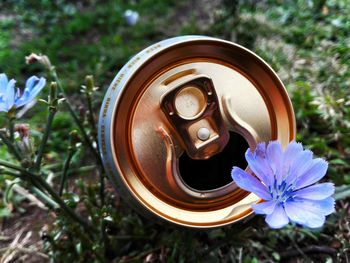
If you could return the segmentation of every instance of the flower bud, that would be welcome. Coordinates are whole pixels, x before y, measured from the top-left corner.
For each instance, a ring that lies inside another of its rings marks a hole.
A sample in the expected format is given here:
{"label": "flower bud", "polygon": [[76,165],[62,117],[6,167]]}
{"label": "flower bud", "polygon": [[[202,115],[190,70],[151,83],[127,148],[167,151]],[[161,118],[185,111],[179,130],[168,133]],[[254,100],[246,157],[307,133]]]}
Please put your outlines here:
{"label": "flower bud", "polygon": [[19,136],[21,140],[25,137],[29,137],[29,125],[27,124],[17,124],[15,127],[15,131],[18,132]]}
{"label": "flower bud", "polygon": [[19,124],[15,126],[15,131],[18,135],[16,142],[16,144],[23,158],[22,158],[21,162],[24,167],[28,168],[32,166],[33,164],[33,158],[34,150],[33,143],[30,137],[29,136],[30,131],[29,126],[28,124]]}
{"label": "flower bud", "polygon": [[80,141],[80,140],[77,130],[73,130],[69,133],[70,137],[70,141],[71,145],[74,145]]}
{"label": "flower bud", "polygon": [[27,64],[33,64],[37,62],[38,62],[43,65],[43,66],[49,70],[53,69],[52,68],[51,62],[50,62],[49,58],[45,55],[40,54],[38,55],[34,53],[29,54],[31,55],[25,57],[26,63]]}
{"label": "flower bud", "polygon": [[90,93],[91,94],[94,90],[94,79],[92,75],[89,75],[85,77],[86,89],[86,91]]}

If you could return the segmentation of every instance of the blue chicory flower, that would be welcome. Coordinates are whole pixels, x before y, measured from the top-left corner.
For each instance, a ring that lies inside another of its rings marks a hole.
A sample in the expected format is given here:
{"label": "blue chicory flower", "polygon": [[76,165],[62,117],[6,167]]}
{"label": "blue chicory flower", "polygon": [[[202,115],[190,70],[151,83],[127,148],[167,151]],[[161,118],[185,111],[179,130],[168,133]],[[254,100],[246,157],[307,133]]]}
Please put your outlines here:
{"label": "blue chicory flower", "polygon": [[291,222],[289,221],[311,228],[319,228],[325,223],[325,216],[334,212],[334,185],[330,183],[313,184],[323,178],[326,173],[329,164],[324,160],[320,158],[313,159],[313,153],[309,150],[304,150],[302,144],[294,141],[290,142],[284,151],[278,141],[273,141],[267,144],[263,142],[258,144],[253,152],[249,148],[245,154],[249,167],[256,177],[237,167],[233,167],[232,174],[232,178],[239,187],[253,193],[265,201],[251,206],[256,214],[266,214],[265,220],[270,227],[275,228],[280,228]]}
{"label": "blue chicory flower", "polygon": [[46,84],[45,78],[39,78],[35,76],[30,77],[26,82],[26,84],[23,93],[21,94],[20,90],[14,86],[16,82],[13,78],[9,81],[6,75],[2,73],[0,76],[0,111],[7,112],[13,108],[17,108],[22,106],[28,103],[33,100],[44,87]]}
{"label": "blue chicory flower", "polygon": [[139,17],[139,13],[136,11],[130,10],[126,10],[124,13],[124,17],[126,22],[127,22],[128,25],[132,26],[136,25],[137,21],[138,23]]}

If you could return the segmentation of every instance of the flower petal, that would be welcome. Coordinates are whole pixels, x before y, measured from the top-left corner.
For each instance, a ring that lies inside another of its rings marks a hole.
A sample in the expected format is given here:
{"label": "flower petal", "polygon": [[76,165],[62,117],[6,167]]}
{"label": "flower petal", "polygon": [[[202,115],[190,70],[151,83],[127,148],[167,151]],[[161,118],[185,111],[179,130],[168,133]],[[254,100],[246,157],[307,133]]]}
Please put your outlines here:
{"label": "flower petal", "polygon": [[8,79],[6,75],[7,74],[2,73],[1,75],[0,73],[0,111],[5,112],[9,111],[8,110],[7,108],[6,97],[6,91],[8,84]]}
{"label": "flower petal", "polygon": [[235,183],[241,188],[249,192],[251,192],[255,194],[259,197],[265,200],[270,200],[271,196],[264,185],[258,180],[253,176],[249,174],[240,168],[238,167],[233,167],[231,174],[232,177]]}
{"label": "flower petal", "polygon": [[290,165],[288,174],[285,179],[287,184],[291,184],[295,183],[297,179],[311,167],[312,163],[312,157],[313,155],[311,151],[307,150],[304,151],[300,152],[299,152]]}
{"label": "flower petal", "polygon": [[5,104],[5,103],[0,102],[0,111],[3,112],[7,112],[8,110]]}
{"label": "flower petal", "polygon": [[310,185],[318,181],[325,176],[326,172],[328,168],[328,163],[324,160],[320,158],[319,158],[312,160],[312,162],[308,169],[301,174],[298,178],[296,182],[295,189],[299,189]]}
{"label": "flower petal", "polygon": [[246,151],[245,156],[246,159],[249,167],[253,172],[267,187],[272,185],[274,180],[274,176],[272,170],[267,161],[262,151],[265,151],[265,148],[262,149],[262,145],[260,142],[256,147],[255,151],[253,152],[249,149]]}
{"label": "flower petal", "polygon": [[314,185],[292,192],[295,197],[313,200],[321,200],[326,198],[334,194],[334,189],[335,191],[334,184],[332,183],[323,183],[315,185]]}
{"label": "flower petal", "polygon": [[256,204],[253,204],[252,207],[255,213],[258,214],[271,214],[274,210],[276,205],[276,201],[272,200],[271,201],[267,201]]}
{"label": "flower petal", "polygon": [[6,74],[2,73],[1,75],[0,73],[0,92],[1,94],[5,94],[8,82],[8,78],[7,78]]}
{"label": "flower petal", "polygon": [[335,211],[334,210],[334,198],[328,198],[324,200],[318,200],[314,201],[303,199],[297,199],[289,201],[284,204],[285,210],[288,216],[292,221],[305,226],[312,228],[319,228],[324,224],[325,220],[325,215],[328,215],[331,210]]}
{"label": "flower petal", "polygon": [[23,106],[23,105],[28,103],[33,100],[44,87],[46,85],[46,81],[45,78],[39,78],[35,76],[32,76],[27,80],[25,89],[21,97],[17,99],[15,103],[16,107],[18,107]]}
{"label": "flower petal", "polygon": [[286,148],[283,154],[283,172],[285,176],[288,172],[290,166],[294,160],[297,155],[303,151],[303,147],[301,143],[298,143],[294,141],[291,141]]}
{"label": "flower petal", "polygon": [[7,111],[11,109],[13,107],[15,98],[15,91],[16,93],[15,86],[15,80],[12,79],[8,82],[7,87],[5,93],[4,100],[6,107]]}
{"label": "flower petal", "polygon": [[283,173],[282,175],[283,155],[283,151],[281,145],[278,141],[270,141],[268,145],[266,151],[267,157],[267,161],[268,159],[271,168],[276,177],[277,183],[278,184],[282,183],[282,179]]}
{"label": "flower petal", "polygon": [[318,214],[328,215],[334,212],[335,211],[334,207],[335,205],[335,201],[333,197],[329,197],[322,200],[312,200],[301,198],[294,198],[294,202],[296,202],[300,204],[302,204],[303,207],[308,209],[310,212]]}
{"label": "flower petal", "polygon": [[267,215],[265,220],[268,225],[272,228],[281,228],[290,222],[287,215],[282,205],[281,204],[277,204],[275,207],[274,211],[271,214]]}
{"label": "flower petal", "polygon": [[287,146],[284,152],[284,156],[285,155],[288,157],[283,160],[286,161],[290,163],[293,159],[294,158],[289,158],[296,155],[302,152],[303,151],[303,147],[302,144],[295,141],[291,141]]}

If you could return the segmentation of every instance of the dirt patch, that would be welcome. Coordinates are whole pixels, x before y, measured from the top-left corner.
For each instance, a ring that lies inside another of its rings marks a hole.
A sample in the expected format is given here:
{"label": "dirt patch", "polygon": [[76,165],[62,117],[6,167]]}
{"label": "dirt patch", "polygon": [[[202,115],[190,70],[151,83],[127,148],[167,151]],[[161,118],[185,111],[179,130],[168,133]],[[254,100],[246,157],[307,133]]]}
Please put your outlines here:
{"label": "dirt patch", "polygon": [[40,234],[45,227],[46,229],[46,225],[53,221],[48,210],[44,210],[26,201],[21,204],[21,208],[26,212],[22,213],[18,213],[14,212],[12,217],[4,219],[1,223],[0,230],[0,263],[17,262],[24,262],[28,263],[39,262],[48,262],[48,256],[42,252],[43,248],[43,243],[41,239]]}

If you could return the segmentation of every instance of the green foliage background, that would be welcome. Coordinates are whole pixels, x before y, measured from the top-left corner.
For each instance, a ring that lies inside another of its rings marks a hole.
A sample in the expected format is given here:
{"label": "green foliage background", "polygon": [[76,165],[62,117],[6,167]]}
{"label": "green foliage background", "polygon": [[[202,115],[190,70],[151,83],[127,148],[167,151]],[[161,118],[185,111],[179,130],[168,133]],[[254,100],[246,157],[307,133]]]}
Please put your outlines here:
{"label": "green foliage background", "polygon": [[[100,89],[96,92],[93,106],[97,116],[104,93],[113,77],[132,55],[155,42],[169,37],[187,34],[197,34],[213,36],[229,40],[250,48],[272,66],[286,86],[294,107],[297,123],[297,139],[317,154],[329,160],[329,169],[326,180],[332,180],[337,186],[337,212],[329,217],[325,227],[317,231],[292,227],[277,231],[267,229],[259,218],[254,219],[244,232],[238,233],[239,225],[205,232],[198,232],[157,225],[139,216],[130,210],[123,201],[118,202],[114,190],[106,190],[107,202],[102,208],[95,203],[99,194],[97,182],[85,172],[73,172],[83,164],[91,164],[91,157],[82,147],[72,161],[72,190],[75,194],[66,195],[66,201],[74,208],[83,205],[93,223],[107,225],[108,240],[102,236],[92,241],[82,233],[81,229],[59,213],[44,237],[43,250],[56,262],[83,262],[89,261],[142,262],[147,258],[151,262],[163,261],[174,262],[265,262],[290,260],[309,261],[345,262],[349,260],[350,218],[349,205],[350,187],[350,4],[348,0],[303,0],[229,1],[141,0],[137,1],[107,0],[103,1],[33,0],[6,0],[0,2],[0,70],[23,85],[26,78],[34,74],[43,75],[42,68],[36,65],[29,66],[25,64],[24,57],[32,52],[47,54],[56,67],[78,111],[84,111],[85,103],[79,91],[86,74],[93,74]],[[56,163],[64,158],[68,145],[68,131],[75,128],[68,113],[63,110],[58,113],[45,157],[45,170],[57,177],[62,167]],[[40,139],[46,116],[45,106],[39,103],[23,117],[22,121],[31,125],[31,133],[37,144]],[[10,199],[16,209],[10,211],[6,202],[0,200],[0,218],[10,218],[21,212],[22,197],[14,195]],[[123,13],[127,8],[139,11],[140,21],[134,26],[128,26],[123,18]],[[5,193],[8,186],[6,176],[0,176],[0,192]],[[10,159],[5,147],[0,147],[0,159]],[[316,247],[322,249],[317,253],[309,253],[307,249]],[[294,257],[285,251],[296,251]],[[1,118],[1,128],[5,126],[5,121]],[[48,91],[44,91],[41,96],[46,97]]]}

